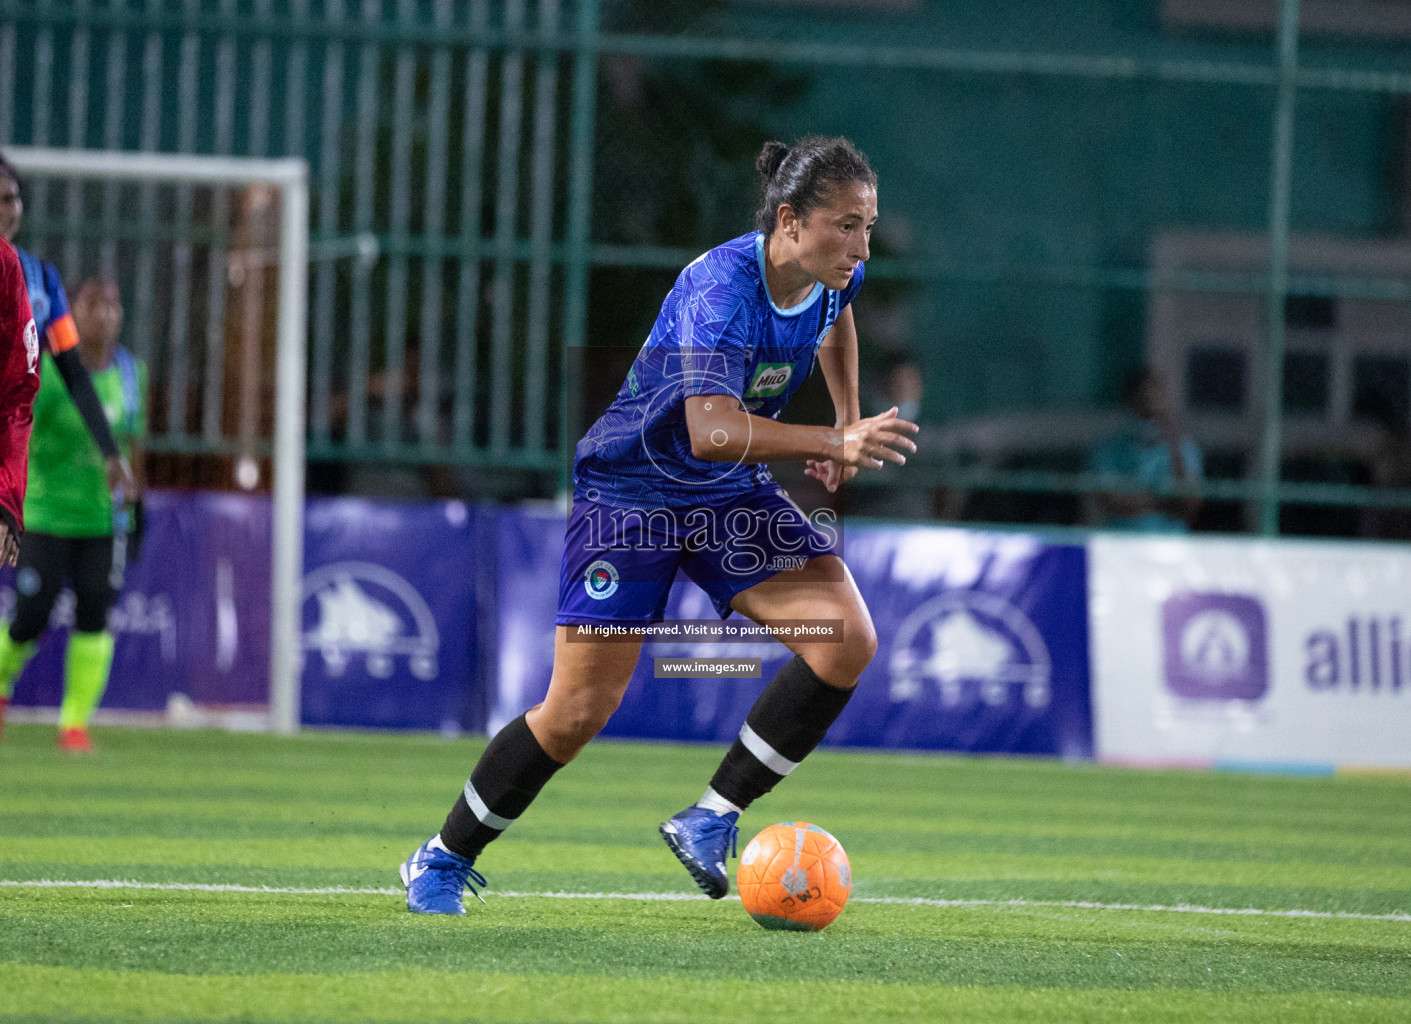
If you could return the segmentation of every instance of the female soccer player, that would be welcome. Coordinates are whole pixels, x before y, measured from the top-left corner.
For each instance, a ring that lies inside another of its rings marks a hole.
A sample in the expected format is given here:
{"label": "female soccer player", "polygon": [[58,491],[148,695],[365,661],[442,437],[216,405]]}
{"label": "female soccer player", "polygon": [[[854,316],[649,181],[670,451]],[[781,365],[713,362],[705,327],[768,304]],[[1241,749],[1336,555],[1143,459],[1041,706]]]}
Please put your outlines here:
{"label": "female soccer player", "polygon": [[[0,711],[11,694],[16,677],[34,653],[62,584],[70,579],[76,597],[74,625],[66,650],[58,746],[74,753],[94,750],[87,727],[107,685],[115,643],[106,621],[130,555],[127,530],[115,537],[115,509],[124,517],[123,497],[140,509],[140,495],[131,489],[117,498],[110,492],[100,451],[91,439],[77,406],[54,377],[52,360],[44,356],[45,368],[34,404],[27,492],[23,508],[28,529],[20,545],[16,579],[17,601],[13,622],[0,633]],[[79,341],[77,352],[105,411],[105,419],[131,464],[142,467],[141,439],[145,433],[145,366],[117,343],[123,312],[116,284],[92,279],[82,284],[71,311]]]}
{"label": "female soccer player", "polygon": [[[16,246],[24,276],[28,295],[39,339],[46,346],[61,377],[90,434],[103,456],[106,476],[111,489],[122,485],[130,492],[133,486],[130,469],[119,453],[101,404],[77,351],[78,337],[58,271],[53,265]],[[12,244],[21,226],[24,208],[20,182],[15,168],[0,155],[0,236]]]}
{"label": "female soccer player", "polygon": [[[129,495],[135,492],[135,483],[126,459],[119,452],[102,405],[77,349],[78,335],[58,271],[51,264],[16,246],[36,330],[36,339],[46,346],[72,402],[100,453],[108,490],[121,488]],[[20,229],[24,209],[20,181],[15,168],[0,155],[0,237],[10,244]],[[27,657],[22,646],[17,647],[0,638],[0,729],[12,690],[13,680]],[[33,356],[38,370],[39,352],[37,346]],[[77,748],[87,749],[86,738]],[[65,733],[60,733],[61,746]]]}
{"label": "female soccer player", "polygon": [[[640,641],[604,637],[605,628],[660,621],[678,568],[705,590],[722,618],[734,611],[778,631],[807,619],[842,622],[842,639],[781,637],[795,656],[767,685],[701,799],[660,826],[665,841],[706,893],[718,899],[729,891],[725,863],[740,813],[784,777],[819,743],[846,703],[877,646],[873,626],[857,588],[834,548],[835,535],[813,525],[773,480],[764,463],[797,459],[832,492],[860,468],[904,463],[917,427],[889,412],[859,419],[856,333],[850,304],[861,284],[877,207],[876,178],[865,157],[845,139],[810,137],[791,147],[769,142],[757,161],[764,193],[756,230],[705,253],[681,273],[615,401],[576,446],[573,503],[561,576],[553,673],[545,701],[503,728],[490,742],[438,835],[419,847],[399,869],[412,912],[460,914],[466,883],[487,884],[472,865],[485,846],[521,815],[543,786],[597,734],[617,708],[639,657]],[[833,428],[778,423],[776,418],[818,358],[837,412]]]}

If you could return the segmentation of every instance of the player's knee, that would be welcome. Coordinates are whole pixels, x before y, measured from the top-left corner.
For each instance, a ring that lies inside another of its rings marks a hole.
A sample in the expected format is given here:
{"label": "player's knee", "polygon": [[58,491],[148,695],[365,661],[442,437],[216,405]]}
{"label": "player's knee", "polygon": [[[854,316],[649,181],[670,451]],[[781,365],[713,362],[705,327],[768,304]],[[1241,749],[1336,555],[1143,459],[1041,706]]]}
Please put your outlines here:
{"label": "player's knee", "polygon": [[843,648],[844,669],[855,685],[856,681],[871,662],[877,652],[878,646],[875,630],[870,619],[864,619],[853,628],[852,636],[845,641]]}
{"label": "player's knee", "polygon": [[570,735],[581,745],[585,745],[595,737],[605,726],[611,715],[611,709],[592,708],[584,710],[579,714],[572,718],[568,725]]}
{"label": "player's knee", "polygon": [[600,732],[616,709],[617,702],[596,698],[571,701],[557,708],[541,719],[549,738],[550,754],[561,760],[560,754],[572,752],[574,756]]}
{"label": "player's knee", "polygon": [[858,674],[869,665],[876,654],[878,649],[878,641],[875,629],[869,618],[859,625],[858,631],[861,635],[857,647],[857,656],[859,661]]}
{"label": "player's knee", "polygon": [[821,647],[818,652],[806,658],[814,672],[823,680],[831,685],[846,689],[852,688],[875,655],[878,647],[875,629],[869,617],[865,616],[845,620],[842,642]]}
{"label": "player's knee", "polygon": [[845,650],[849,669],[853,675],[854,681],[871,662],[877,652],[878,644],[875,628],[869,615],[864,610],[859,614],[850,618],[845,626],[845,642],[842,646]]}

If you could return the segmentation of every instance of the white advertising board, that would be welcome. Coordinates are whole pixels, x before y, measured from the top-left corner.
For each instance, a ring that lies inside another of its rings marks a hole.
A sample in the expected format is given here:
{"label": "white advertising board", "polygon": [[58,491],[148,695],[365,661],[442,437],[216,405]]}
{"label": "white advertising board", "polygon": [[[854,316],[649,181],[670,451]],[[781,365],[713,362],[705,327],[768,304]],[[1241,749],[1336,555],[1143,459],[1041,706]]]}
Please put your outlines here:
{"label": "white advertising board", "polygon": [[1089,544],[1090,617],[1096,754],[1102,761],[1273,766],[1317,771],[1337,767],[1411,767],[1411,549],[1398,545],[1190,538],[1095,536]]}

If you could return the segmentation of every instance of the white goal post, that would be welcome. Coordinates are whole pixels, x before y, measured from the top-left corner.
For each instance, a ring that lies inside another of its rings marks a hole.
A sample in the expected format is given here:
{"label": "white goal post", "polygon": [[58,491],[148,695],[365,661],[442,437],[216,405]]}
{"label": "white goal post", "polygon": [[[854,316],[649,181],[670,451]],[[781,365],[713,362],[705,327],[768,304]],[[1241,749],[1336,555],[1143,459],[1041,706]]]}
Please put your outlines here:
{"label": "white goal post", "polygon": [[302,158],[267,159],[11,146],[3,151],[19,172],[39,177],[220,186],[263,184],[278,188],[280,196],[275,402],[269,712],[271,729],[290,735],[299,730],[301,701],[300,636],[305,470],[306,317],[309,246],[308,163]]}

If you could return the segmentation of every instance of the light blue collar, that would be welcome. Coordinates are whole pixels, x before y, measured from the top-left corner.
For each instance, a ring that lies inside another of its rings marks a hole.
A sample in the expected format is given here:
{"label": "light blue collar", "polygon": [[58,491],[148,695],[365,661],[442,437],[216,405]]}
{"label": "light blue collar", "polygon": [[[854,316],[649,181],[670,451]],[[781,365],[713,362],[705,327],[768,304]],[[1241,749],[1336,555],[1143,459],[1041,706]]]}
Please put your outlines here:
{"label": "light blue collar", "polygon": [[811,292],[797,305],[788,309],[782,309],[775,304],[768,288],[764,250],[764,234],[757,232],[755,236],[755,248],[760,273],[766,297],[772,310],[778,315],[786,317],[795,317],[808,310],[825,290],[823,282],[817,282]]}

